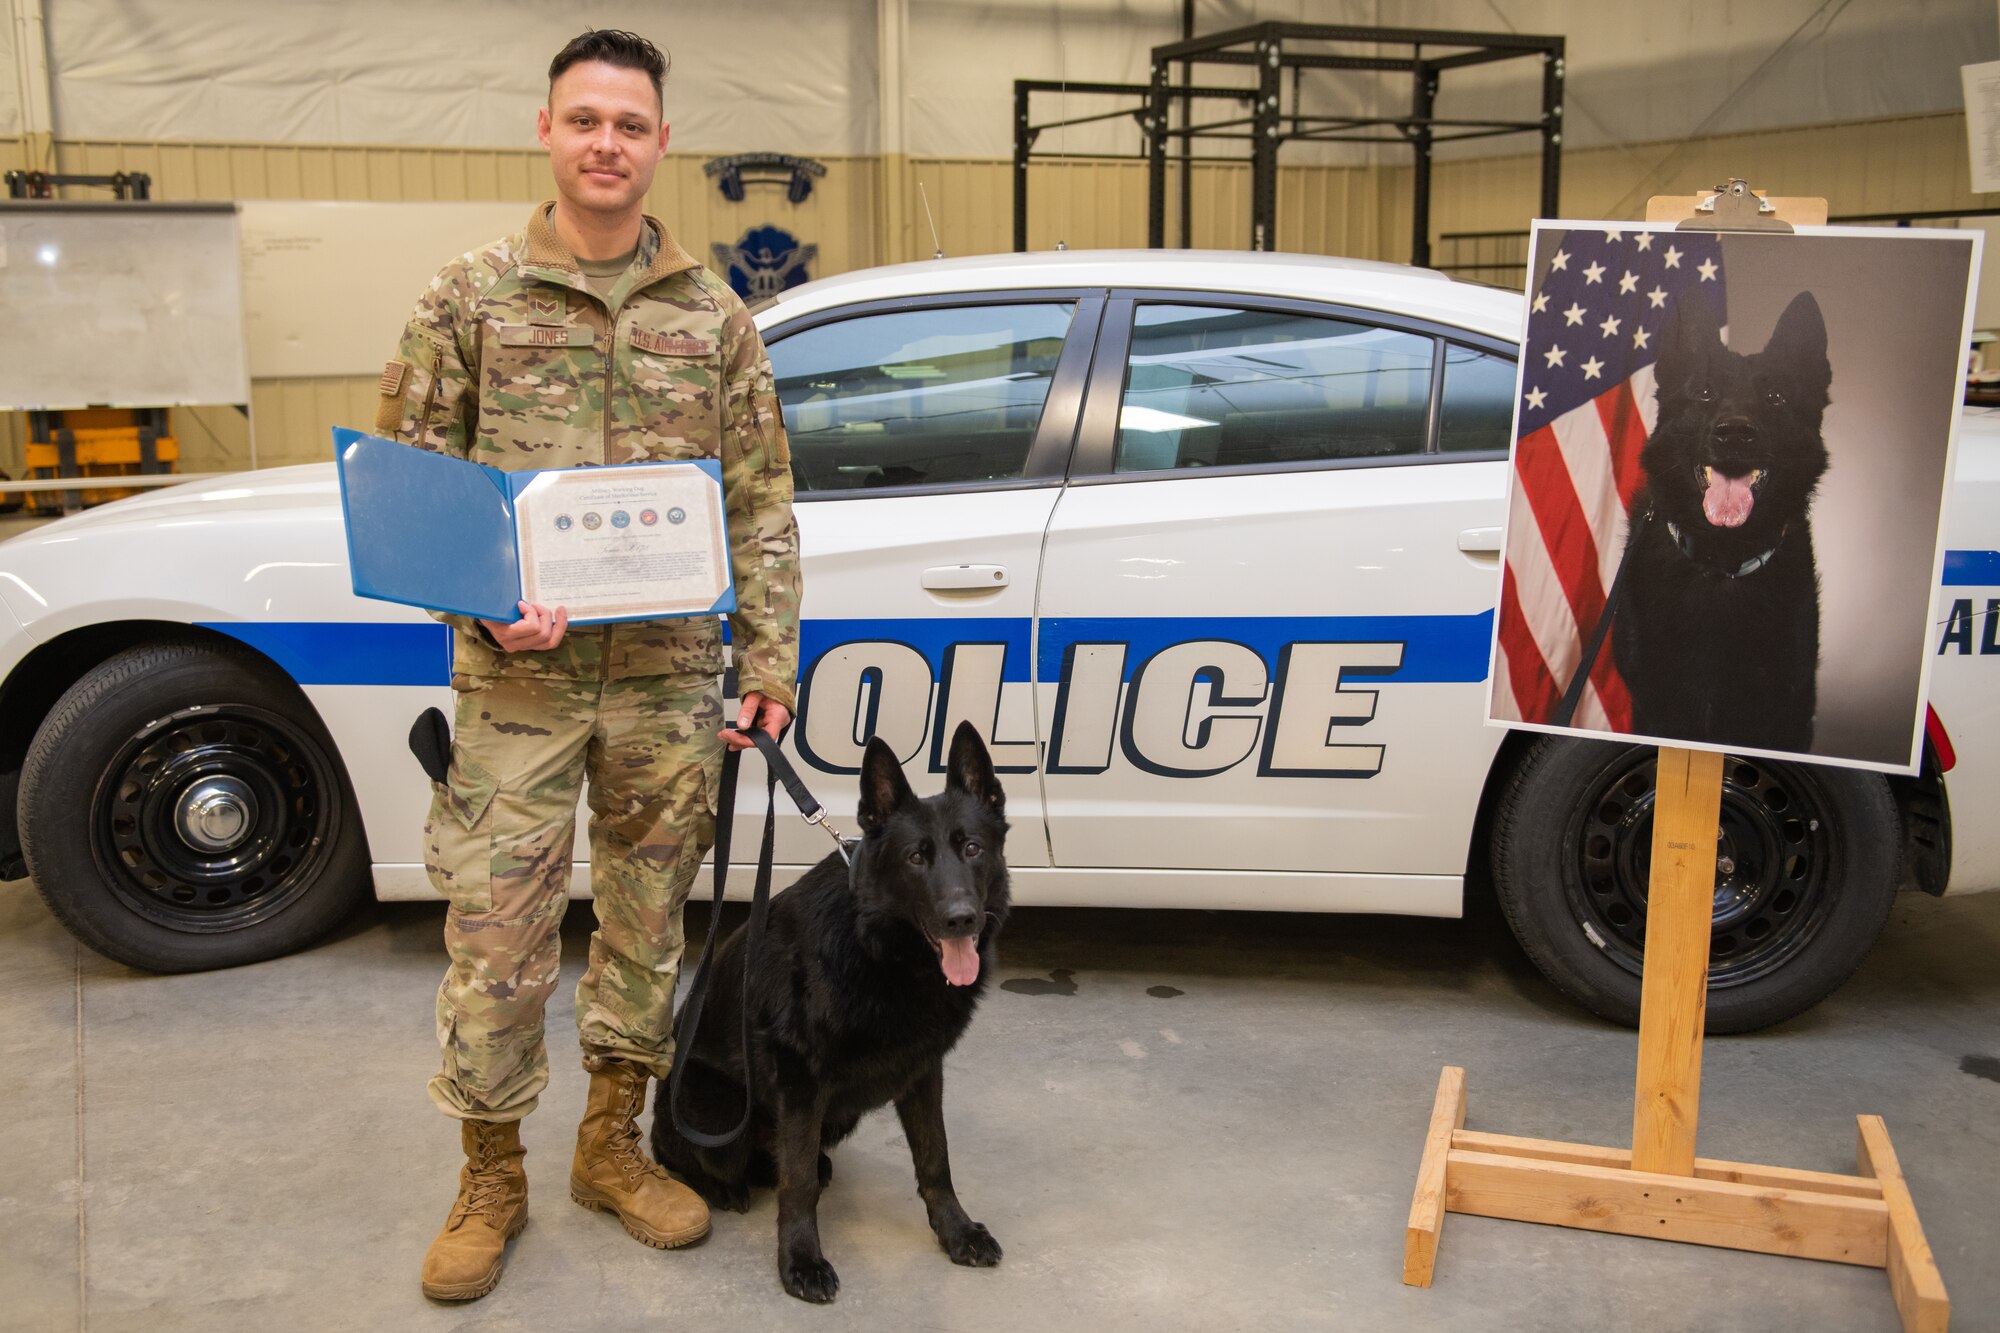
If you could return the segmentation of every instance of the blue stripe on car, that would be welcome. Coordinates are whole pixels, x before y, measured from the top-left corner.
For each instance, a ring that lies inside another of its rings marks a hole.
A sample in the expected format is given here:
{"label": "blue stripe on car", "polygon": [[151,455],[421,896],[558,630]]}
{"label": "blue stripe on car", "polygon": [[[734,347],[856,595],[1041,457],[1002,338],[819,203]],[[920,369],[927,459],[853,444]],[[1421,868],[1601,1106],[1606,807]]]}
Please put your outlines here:
{"label": "blue stripe on car", "polygon": [[231,636],[268,656],[301,685],[447,685],[451,678],[450,630],[442,624],[357,622],[208,622],[198,626]]}
{"label": "blue stripe on car", "polygon": [[1945,554],[1941,581],[1944,586],[1989,586],[2000,585],[2000,551],[1988,550],[1948,550]]}
{"label": "blue stripe on car", "polygon": [[[1483,681],[1493,621],[1491,611],[1472,615],[1419,617],[1054,618],[1043,621],[1040,657],[1042,680],[1058,679],[1065,651],[1076,642],[1127,643],[1126,674],[1166,645],[1203,639],[1224,639],[1251,647],[1275,672],[1279,652],[1290,642],[1405,642],[1404,666],[1391,672],[1350,671],[1349,679],[1392,679],[1411,682]],[[450,631],[441,624],[356,622],[204,622],[201,627],[229,635],[267,655],[301,685],[445,685],[450,681]],[[891,641],[914,648],[940,676],[949,647],[958,643],[1005,643],[1004,681],[1028,682],[1031,620],[1020,618],[805,620],[801,633],[801,667],[808,667],[828,650],[858,641]]]}
{"label": "blue stripe on car", "polygon": [[1342,673],[1347,680],[1389,679],[1415,683],[1476,682],[1486,679],[1492,639],[1492,611],[1454,616],[1130,618],[1052,618],[1043,620],[1040,644],[1040,679],[1058,680],[1067,648],[1078,642],[1126,643],[1125,678],[1155,653],[1170,645],[1198,640],[1225,640],[1242,644],[1262,656],[1268,670],[1276,672],[1280,652],[1288,644],[1306,642],[1399,642],[1405,645],[1402,667],[1384,671],[1350,670]]}

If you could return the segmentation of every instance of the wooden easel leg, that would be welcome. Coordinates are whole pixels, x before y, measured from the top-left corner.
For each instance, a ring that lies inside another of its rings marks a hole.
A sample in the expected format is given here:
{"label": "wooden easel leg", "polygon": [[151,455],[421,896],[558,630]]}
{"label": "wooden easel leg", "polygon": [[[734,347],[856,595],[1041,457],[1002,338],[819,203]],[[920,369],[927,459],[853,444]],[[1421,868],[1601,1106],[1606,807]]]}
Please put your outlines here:
{"label": "wooden easel leg", "polygon": [[1462,1067],[1446,1066],[1442,1072],[1420,1164],[1417,1185],[1408,1224],[1403,1279],[1406,1284],[1425,1287],[1432,1285],[1437,1248],[1446,1205],[1447,1163],[1454,1132],[1462,1128],[1465,1116],[1465,1073]]}
{"label": "wooden easel leg", "polygon": [[1661,747],[1658,762],[1634,1114],[1632,1170],[1690,1176],[1694,1166],[1723,757],[1720,753]]}
{"label": "wooden easel leg", "polygon": [[1888,1210],[1886,1268],[1898,1312],[1906,1333],[1945,1333],[1949,1318],[1949,1301],[1933,1256],[1922,1231],[1913,1202],[1881,1116],[1862,1115],[1858,1117],[1858,1159],[1861,1172],[1879,1181]]}

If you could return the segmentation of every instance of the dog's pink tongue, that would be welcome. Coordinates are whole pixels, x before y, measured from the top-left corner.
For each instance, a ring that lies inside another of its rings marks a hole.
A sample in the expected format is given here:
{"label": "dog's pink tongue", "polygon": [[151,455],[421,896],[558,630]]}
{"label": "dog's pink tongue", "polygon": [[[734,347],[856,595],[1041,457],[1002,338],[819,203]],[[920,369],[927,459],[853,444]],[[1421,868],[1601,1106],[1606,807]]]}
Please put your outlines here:
{"label": "dog's pink tongue", "polygon": [[1711,469],[1708,474],[1708,482],[1703,501],[1704,514],[1711,524],[1718,527],[1732,528],[1740,526],[1747,521],[1755,502],[1750,476],[1735,478],[1725,476],[1719,471]]}
{"label": "dog's pink tongue", "polygon": [[954,986],[964,986],[972,984],[978,977],[980,962],[976,938],[968,937],[940,941],[941,966],[948,983]]}

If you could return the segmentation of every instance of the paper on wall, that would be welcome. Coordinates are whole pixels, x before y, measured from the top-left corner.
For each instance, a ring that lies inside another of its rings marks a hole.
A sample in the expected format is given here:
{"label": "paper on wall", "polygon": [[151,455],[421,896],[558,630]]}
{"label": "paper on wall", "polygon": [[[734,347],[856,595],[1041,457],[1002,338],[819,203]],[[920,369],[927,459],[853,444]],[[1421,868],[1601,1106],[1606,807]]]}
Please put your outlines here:
{"label": "paper on wall", "polygon": [[1971,189],[1979,194],[2000,191],[2000,61],[1961,66],[1970,160]]}

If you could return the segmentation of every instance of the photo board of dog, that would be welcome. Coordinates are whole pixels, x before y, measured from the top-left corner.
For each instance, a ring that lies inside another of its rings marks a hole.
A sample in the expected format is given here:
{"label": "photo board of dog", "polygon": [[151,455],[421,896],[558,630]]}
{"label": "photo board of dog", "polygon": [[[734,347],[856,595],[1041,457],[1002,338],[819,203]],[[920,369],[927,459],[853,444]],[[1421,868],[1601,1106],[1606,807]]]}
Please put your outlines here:
{"label": "photo board of dog", "polygon": [[1667,225],[1536,223],[1515,409],[1508,513],[1487,719],[1503,726],[1777,756],[1890,772],[1914,772],[1921,758],[1934,608],[1980,238],[1978,232],[1824,227],[1761,233],[1678,231]]}

